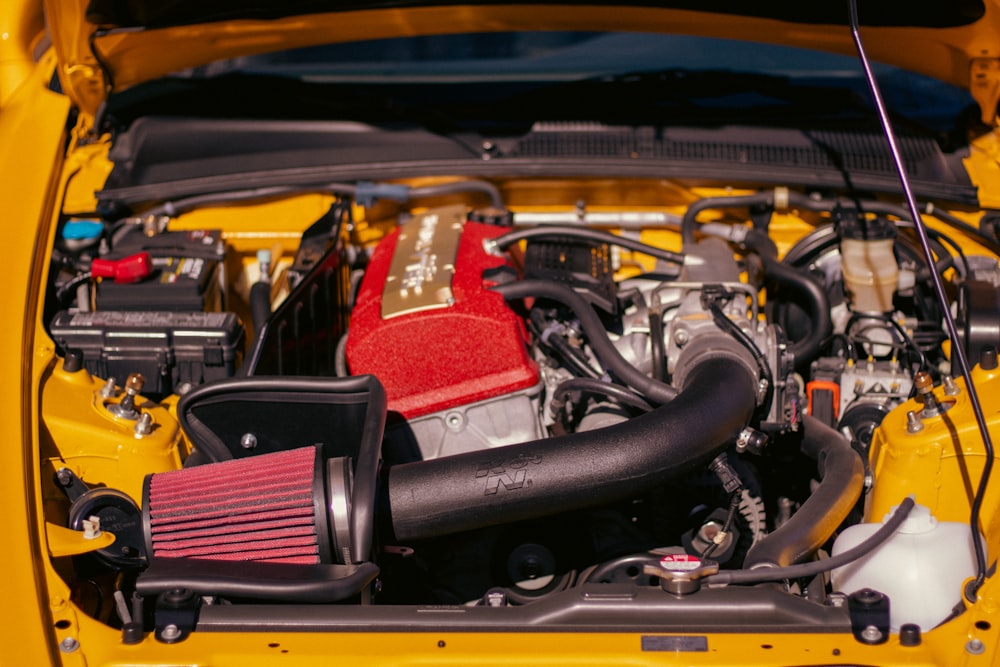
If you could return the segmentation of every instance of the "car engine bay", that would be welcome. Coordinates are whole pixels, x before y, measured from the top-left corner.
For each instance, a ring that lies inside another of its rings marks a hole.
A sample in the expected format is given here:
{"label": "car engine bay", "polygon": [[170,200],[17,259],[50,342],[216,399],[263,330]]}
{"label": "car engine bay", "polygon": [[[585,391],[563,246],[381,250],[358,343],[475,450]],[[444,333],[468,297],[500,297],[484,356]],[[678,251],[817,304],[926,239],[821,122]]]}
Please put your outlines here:
{"label": "car engine bay", "polygon": [[[892,465],[940,422],[970,410],[951,360],[929,274],[943,273],[966,354],[990,379],[1000,338],[1000,273],[992,241],[951,212],[927,207],[936,265],[926,265],[906,209],[882,199],[858,199],[788,188],[667,187],[675,201],[661,204],[663,183],[652,180],[443,179],[344,184],[305,193],[164,207],[115,220],[64,215],[52,261],[45,320],[62,359],[44,385],[48,521],[115,540],[68,549],[58,561],[82,609],[127,633],[153,628],[161,642],[179,642],[196,629],[255,628],[294,622],[315,628],[420,626],[442,622],[418,611],[456,608],[469,614],[447,620],[468,627],[632,625],[679,628],[854,628],[856,597],[827,576],[834,539],[851,528],[870,527],[926,482]],[[963,523],[952,543],[950,585],[924,622],[933,625],[950,615],[976,565],[964,502],[935,504],[937,521]],[[298,232],[266,228],[283,206],[296,213]],[[874,604],[881,633],[912,620]],[[908,583],[867,586],[892,597]],[[621,201],[659,191],[650,205]],[[326,211],[303,224],[302,209]]]}

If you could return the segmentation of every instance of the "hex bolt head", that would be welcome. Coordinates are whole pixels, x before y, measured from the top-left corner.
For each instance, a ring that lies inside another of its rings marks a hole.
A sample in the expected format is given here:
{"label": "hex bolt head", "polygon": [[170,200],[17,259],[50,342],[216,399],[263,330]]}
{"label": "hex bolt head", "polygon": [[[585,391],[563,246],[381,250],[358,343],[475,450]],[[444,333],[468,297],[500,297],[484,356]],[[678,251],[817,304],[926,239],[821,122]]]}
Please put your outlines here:
{"label": "hex bolt head", "polygon": [[75,651],[79,648],[79,643],[77,639],[73,637],[66,637],[61,641],[59,646],[61,652],[66,653],[71,653]]}
{"label": "hex bolt head", "polygon": [[161,638],[165,641],[172,641],[177,639],[181,636],[181,632],[177,625],[173,624],[169,624],[164,626],[160,633]]}
{"label": "hex bolt head", "polygon": [[240,441],[240,446],[244,449],[251,450],[257,447],[258,441],[257,437],[253,433],[249,433],[249,432],[242,435]]}

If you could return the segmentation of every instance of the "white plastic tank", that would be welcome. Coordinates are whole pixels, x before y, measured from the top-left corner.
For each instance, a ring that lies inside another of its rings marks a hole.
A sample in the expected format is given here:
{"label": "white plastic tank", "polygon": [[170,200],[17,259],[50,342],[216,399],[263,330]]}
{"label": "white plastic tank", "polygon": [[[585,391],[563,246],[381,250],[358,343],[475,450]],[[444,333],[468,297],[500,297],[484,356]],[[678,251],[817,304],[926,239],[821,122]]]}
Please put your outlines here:
{"label": "white plastic tank", "polygon": [[863,313],[885,313],[893,310],[893,297],[899,281],[899,268],[893,251],[894,239],[865,240],[843,239],[841,243],[842,272],[845,288],[850,295],[854,312]]}
{"label": "white plastic tank", "polygon": [[[926,506],[915,505],[898,530],[884,543],[864,557],[832,572],[833,590],[849,594],[864,588],[871,588],[888,595],[890,602],[890,623],[892,631],[898,631],[902,624],[916,623],[926,631],[944,621],[963,597],[962,588],[964,581],[976,573],[976,565],[973,541],[968,523],[938,522]],[[865,540],[878,530],[882,524],[868,523],[850,526],[840,534],[833,545],[833,555],[847,551]],[[883,524],[897,508],[883,518]]]}

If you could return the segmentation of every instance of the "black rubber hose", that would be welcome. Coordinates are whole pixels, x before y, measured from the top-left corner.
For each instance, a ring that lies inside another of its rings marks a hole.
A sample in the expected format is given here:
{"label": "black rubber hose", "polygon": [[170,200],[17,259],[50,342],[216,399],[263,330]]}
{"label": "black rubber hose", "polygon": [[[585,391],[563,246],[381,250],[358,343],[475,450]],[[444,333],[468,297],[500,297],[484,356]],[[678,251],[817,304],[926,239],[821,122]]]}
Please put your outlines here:
{"label": "black rubber hose", "polygon": [[656,380],[663,380],[665,375],[666,357],[663,327],[663,317],[659,306],[649,308],[648,318],[650,333],[650,344],[652,368],[652,377]]}
{"label": "black rubber hose", "polygon": [[271,315],[271,285],[269,282],[259,281],[251,286],[249,297],[253,327],[257,333],[261,332],[265,324]]}
{"label": "black rubber hose", "polygon": [[866,555],[885,542],[896,532],[909,515],[915,503],[912,498],[908,497],[903,500],[890,518],[869,537],[851,549],[826,559],[782,567],[747,569],[726,571],[707,577],[704,581],[709,584],[752,584],[789,579],[796,579],[814,576],[851,563]]}
{"label": "black rubber hose", "polygon": [[684,254],[663,249],[637,240],[600,230],[576,227],[556,226],[540,226],[509,232],[494,239],[497,248],[502,250],[522,240],[549,238],[571,238],[617,246],[631,250],[673,263],[684,264]]}
{"label": "black rubber hose", "polygon": [[766,357],[750,336],[725,315],[717,303],[710,303],[709,309],[714,321],[719,328],[727,332],[749,352],[757,364],[762,381],[766,381],[767,387],[767,395],[761,407],[761,414],[765,416],[769,415],[773,401],[775,390],[775,384],[772,371]]}
{"label": "black rubber hose", "polygon": [[273,186],[198,195],[166,202],[143,212],[143,216],[156,216],[165,215],[173,217],[203,206],[218,206],[226,204],[246,202],[261,199],[315,193],[329,193],[337,195],[352,196],[356,193],[356,186],[344,183],[335,183],[326,185],[308,186]]}
{"label": "black rubber hose", "polygon": [[[165,215],[173,217],[202,206],[213,206],[250,201],[274,197],[316,193],[327,193],[353,198],[358,192],[358,186],[346,183],[331,183],[333,184],[302,186],[273,186],[199,195],[166,202],[145,211],[142,215]],[[475,180],[468,180],[409,189],[402,187],[398,190],[410,199],[417,199],[466,192],[483,192],[489,197],[493,206],[503,209],[504,203],[499,190],[490,182]]]}
{"label": "black rubber hose", "polygon": [[664,404],[674,399],[678,391],[672,386],[645,375],[629,363],[621,354],[608,337],[606,330],[598,315],[583,297],[567,286],[552,282],[540,280],[523,280],[492,288],[509,301],[531,297],[551,299],[569,308],[575,315],[594,353],[607,370],[641,396],[654,404]]}
{"label": "black rubber hose", "polygon": [[743,243],[749,251],[757,253],[761,259],[765,275],[769,280],[790,291],[792,296],[797,297],[796,303],[804,307],[810,319],[811,329],[807,335],[789,344],[789,349],[795,357],[797,366],[807,363],[819,355],[823,342],[833,333],[833,325],[830,313],[830,304],[828,294],[818,280],[806,272],[784,264],[777,259],[777,252],[773,242],[763,232],[751,231]]}
{"label": "black rubber hose", "polygon": [[628,499],[698,467],[726,449],[746,425],[754,412],[757,380],[744,364],[731,358],[707,358],[689,371],[685,386],[672,402],[653,411],[603,429],[395,466],[389,470],[387,481],[389,512],[396,539],[409,541],[560,513]]}
{"label": "black rubber hose", "polygon": [[580,392],[588,394],[599,394],[607,397],[624,405],[646,412],[653,409],[647,402],[627,388],[594,378],[577,377],[566,380],[559,384],[553,392],[552,397],[554,401],[564,402],[567,395],[573,392]]}
{"label": "black rubber hose", "polygon": [[[698,227],[696,217],[702,211],[713,209],[761,207],[772,210],[776,207],[778,198],[773,190],[749,195],[729,197],[712,197],[699,200],[691,204],[685,212],[681,224],[682,244],[694,243],[695,239],[695,232]],[[786,191],[782,208],[793,209],[803,209],[816,212],[830,212],[837,208],[842,202],[835,199],[814,198],[798,192]],[[867,202],[864,210],[870,210]]]}
{"label": "black rubber hose", "polygon": [[[92,278],[92,274],[89,270],[78,274],[56,290],[56,298],[61,308],[65,308],[72,300],[76,295],[76,291],[79,286],[89,282]],[[85,305],[89,309],[89,303]],[[78,304],[82,306],[85,304]]]}
{"label": "black rubber hose", "polygon": [[549,335],[544,335],[550,324],[542,310],[538,308],[532,308],[529,314],[529,319],[533,328],[533,332],[544,346],[548,346],[567,369],[573,374],[580,377],[599,378],[602,373],[594,369],[588,362],[580,350],[572,347],[562,336],[559,332],[552,331]]}
{"label": "black rubber hose", "polygon": [[758,567],[783,567],[799,563],[813,555],[833,534],[855,506],[863,487],[864,467],[861,458],[842,435],[816,418],[806,415],[802,419],[803,436],[800,451],[817,461],[821,481],[816,489],[790,519],[754,546],[744,561],[744,569]]}
{"label": "black rubber hose", "polygon": [[505,206],[502,195],[497,187],[488,181],[476,180],[464,180],[414,188],[409,190],[409,199],[415,199],[426,198],[466,192],[479,192],[487,195],[491,201],[491,205],[497,208],[504,208]]}
{"label": "black rubber hose", "polygon": [[750,195],[727,197],[711,197],[698,200],[689,205],[682,218],[681,225],[682,242],[684,246],[695,243],[695,232],[697,228],[696,216],[704,210],[730,208],[745,208],[755,206],[774,207],[774,194],[772,190],[760,193]]}

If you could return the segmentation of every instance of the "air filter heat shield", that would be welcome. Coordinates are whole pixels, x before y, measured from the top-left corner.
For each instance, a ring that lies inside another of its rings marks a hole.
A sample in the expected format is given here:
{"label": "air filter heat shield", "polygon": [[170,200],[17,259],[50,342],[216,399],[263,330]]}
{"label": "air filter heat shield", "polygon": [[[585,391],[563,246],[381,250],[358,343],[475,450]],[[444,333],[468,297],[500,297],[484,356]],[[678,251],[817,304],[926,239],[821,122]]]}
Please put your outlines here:
{"label": "air filter heat shield", "polygon": [[326,496],[319,447],[313,446],[152,475],[146,478],[143,495],[144,520],[148,554],[153,558],[178,558],[306,564],[330,563],[332,552],[325,503]]}

